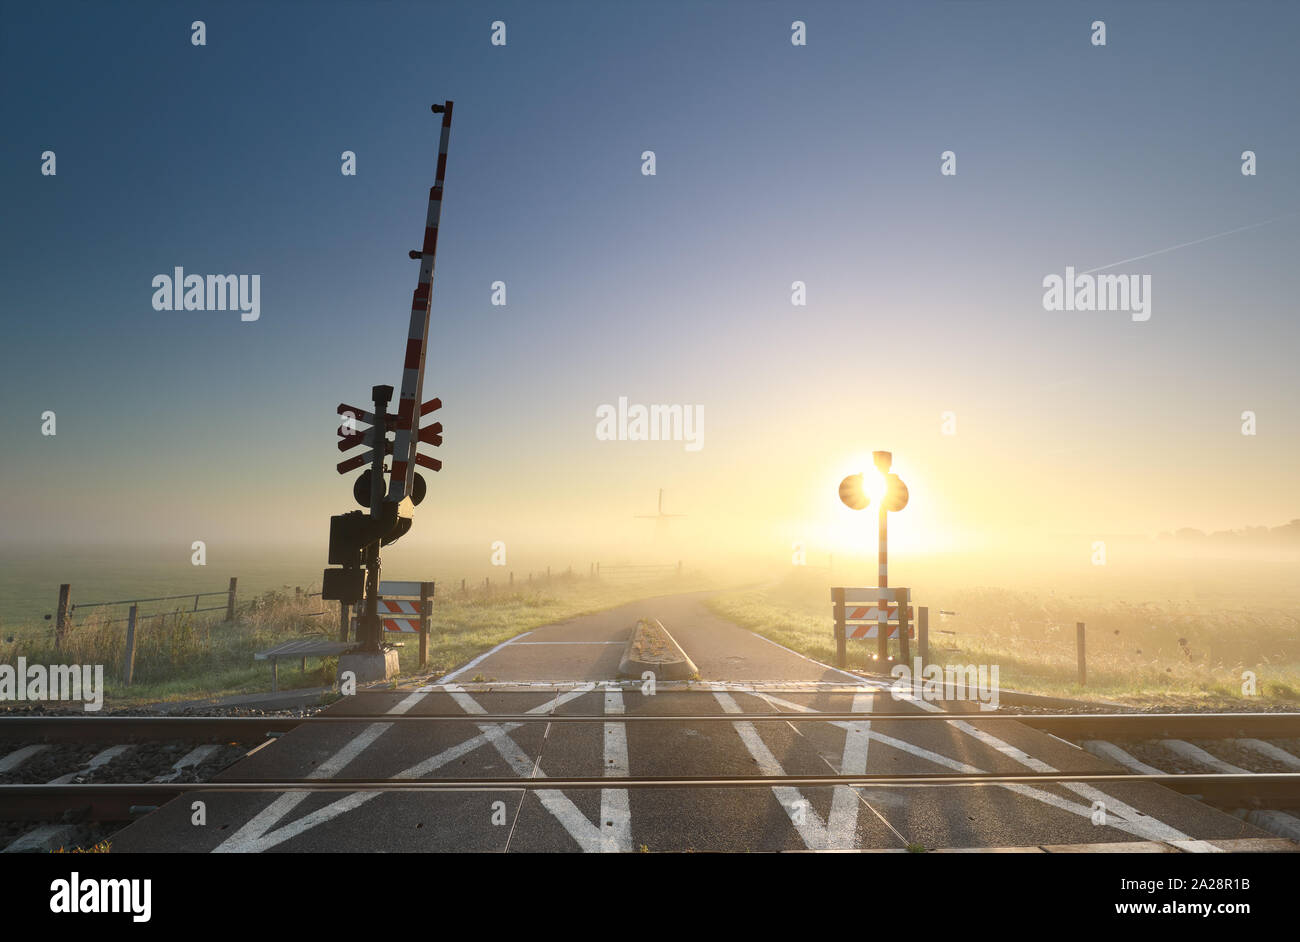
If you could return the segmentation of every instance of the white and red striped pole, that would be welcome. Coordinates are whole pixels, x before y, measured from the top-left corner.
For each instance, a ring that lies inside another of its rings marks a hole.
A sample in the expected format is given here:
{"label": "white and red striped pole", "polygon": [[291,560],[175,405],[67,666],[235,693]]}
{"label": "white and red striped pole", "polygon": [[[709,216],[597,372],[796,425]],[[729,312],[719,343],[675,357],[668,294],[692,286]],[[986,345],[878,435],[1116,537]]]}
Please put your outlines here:
{"label": "white and red striped pole", "polygon": [[882,504],[878,514],[879,569],[878,580],[879,584],[878,605],[878,635],[877,656],[882,665],[888,656],[887,590],[888,585],[887,566],[887,511]]}
{"label": "white and red striped pole", "polygon": [[[888,585],[887,514],[887,502],[883,494],[878,509],[878,584],[877,657],[882,668],[888,657],[888,612],[887,589]],[[875,451],[873,457],[876,469],[883,476],[889,472],[892,462],[892,453],[883,451]]]}
{"label": "white and red striped pole", "polygon": [[432,105],[433,113],[442,113],[442,121],[435,181],[430,191],[424,240],[418,256],[421,260],[418,282],[414,291],[395,432],[392,472],[388,495],[389,500],[399,502],[413,491],[416,460],[418,410],[421,402],[426,356],[435,256],[443,193],[453,102],[447,101],[442,105]]}

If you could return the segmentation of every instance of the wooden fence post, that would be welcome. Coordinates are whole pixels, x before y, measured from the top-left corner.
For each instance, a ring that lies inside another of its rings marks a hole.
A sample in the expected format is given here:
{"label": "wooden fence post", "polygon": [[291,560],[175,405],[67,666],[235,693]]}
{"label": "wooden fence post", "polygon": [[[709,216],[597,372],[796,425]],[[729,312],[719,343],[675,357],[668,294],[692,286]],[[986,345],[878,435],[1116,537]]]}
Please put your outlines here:
{"label": "wooden fence post", "polygon": [[64,646],[66,630],[69,626],[70,602],[70,584],[60,584],[58,599],[56,611],[56,648],[61,650]]}
{"label": "wooden fence post", "polygon": [[837,666],[842,669],[846,667],[846,656],[847,652],[845,622],[845,591],[843,587],[833,587],[832,592],[837,660]]}
{"label": "wooden fence post", "polygon": [[237,583],[237,577],[231,577],[229,583],[227,608],[226,613],[226,622],[233,622],[235,618]]}
{"label": "wooden fence post", "polygon": [[1077,656],[1078,670],[1078,681],[1081,686],[1086,686],[1087,680],[1085,643],[1085,623],[1077,621],[1076,626]]}
{"label": "wooden fence post", "polygon": [[124,679],[124,684],[128,686],[132,685],[135,651],[137,615],[137,605],[133,603],[129,609],[125,648]]}
{"label": "wooden fence post", "polygon": [[924,667],[929,658],[929,639],[928,635],[929,629],[929,611],[927,605],[918,608],[918,653]]}

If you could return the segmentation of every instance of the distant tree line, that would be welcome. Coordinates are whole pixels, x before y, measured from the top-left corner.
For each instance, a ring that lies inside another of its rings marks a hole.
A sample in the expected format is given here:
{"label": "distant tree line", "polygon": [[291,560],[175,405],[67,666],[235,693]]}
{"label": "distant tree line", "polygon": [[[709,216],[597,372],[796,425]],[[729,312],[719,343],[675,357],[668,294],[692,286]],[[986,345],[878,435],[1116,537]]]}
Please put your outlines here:
{"label": "distant tree line", "polygon": [[1159,534],[1160,541],[1195,542],[1212,542],[1218,544],[1289,546],[1300,547],[1300,519],[1293,519],[1287,524],[1275,527],[1262,526],[1212,532],[1208,533],[1195,528],[1182,528],[1175,531],[1164,531]]}

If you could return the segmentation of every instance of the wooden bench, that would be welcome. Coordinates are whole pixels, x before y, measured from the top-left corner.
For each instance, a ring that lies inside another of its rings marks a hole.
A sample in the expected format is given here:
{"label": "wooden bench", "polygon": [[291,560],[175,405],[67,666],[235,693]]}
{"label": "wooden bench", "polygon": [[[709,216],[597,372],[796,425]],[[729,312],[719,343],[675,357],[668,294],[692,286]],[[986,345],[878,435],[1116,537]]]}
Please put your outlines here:
{"label": "wooden bench", "polygon": [[283,658],[301,658],[301,670],[305,673],[305,665],[307,657],[330,657],[351,651],[356,647],[356,643],[332,641],[314,638],[301,638],[285,642],[265,651],[254,653],[255,660],[270,660],[272,668],[272,692],[278,691],[278,659]]}

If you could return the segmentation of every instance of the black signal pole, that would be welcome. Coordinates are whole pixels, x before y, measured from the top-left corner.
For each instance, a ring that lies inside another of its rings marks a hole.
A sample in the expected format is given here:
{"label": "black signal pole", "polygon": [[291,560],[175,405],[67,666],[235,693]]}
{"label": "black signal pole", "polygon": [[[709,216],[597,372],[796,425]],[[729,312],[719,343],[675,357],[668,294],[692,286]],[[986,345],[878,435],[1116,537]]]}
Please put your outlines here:
{"label": "black signal pole", "polygon": [[[370,472],[370,502],[369,513],[372,520],[377,520],[382,516],[385,491],[384,464],[387,435],[387,408],[393,394],[393,386],[377,385],[372,388],[374,422],[372,426],[373,442],[373,454]],[[359,639],[361,651],[375,653],[381,650],[381,626],[377,608],[380,577],[380,540],[376,539],[364,548],[364,564],[367,568],[364,611],[359,620]]]}

